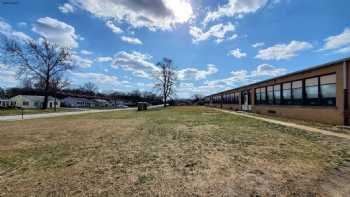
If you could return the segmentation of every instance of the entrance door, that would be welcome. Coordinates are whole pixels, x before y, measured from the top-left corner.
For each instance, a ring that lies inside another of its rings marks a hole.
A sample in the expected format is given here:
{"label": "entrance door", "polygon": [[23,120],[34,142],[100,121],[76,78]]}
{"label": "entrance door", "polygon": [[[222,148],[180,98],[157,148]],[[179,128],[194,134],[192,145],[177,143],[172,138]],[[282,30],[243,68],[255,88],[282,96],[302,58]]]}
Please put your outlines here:
{"label": "entrance door", "polygon": [[246,90],[242,92],[242,110],[245,111],[251,111],[251,98],[250,91],[248,90]]}

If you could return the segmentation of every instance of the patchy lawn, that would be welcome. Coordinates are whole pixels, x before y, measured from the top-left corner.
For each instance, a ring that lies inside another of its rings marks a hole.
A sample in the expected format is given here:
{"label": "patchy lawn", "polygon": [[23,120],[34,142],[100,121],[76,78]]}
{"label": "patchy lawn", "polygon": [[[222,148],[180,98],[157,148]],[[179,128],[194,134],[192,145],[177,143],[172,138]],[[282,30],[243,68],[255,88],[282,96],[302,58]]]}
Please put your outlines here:
{"label": "patchy lawn", "polygon": [[256,120],[223,113],[207,108],[193,107],[180,107],[163,110],[154,110],[146,112],[137,112],[127,111],[64,117],[47,119],[0,123],[0,196],[21,196],[25,195],[54,196],[347,196],[350,192],[350,142],[346,140],[302,131],[271,124]]}
{"label": "patchy lawn", "polygon": [[[49,113],[61,112],[65,112],[80,111],[77,109],[61,108],[57,108],[56,111],[53,109],[44,109],[46,110],[40,109],[24,109],[24,111],[23,111],[25,115],[32,114]],[[22,114],[22,110],[20,109],[0,109],[0,116],[5,116],[20,115]]]}

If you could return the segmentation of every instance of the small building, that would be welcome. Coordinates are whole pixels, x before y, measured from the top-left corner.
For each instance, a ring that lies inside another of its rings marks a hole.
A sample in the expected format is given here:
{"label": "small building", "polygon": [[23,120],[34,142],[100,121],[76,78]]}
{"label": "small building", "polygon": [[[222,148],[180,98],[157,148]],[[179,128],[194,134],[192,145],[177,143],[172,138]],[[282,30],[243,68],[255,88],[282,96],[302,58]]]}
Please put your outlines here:
{"label": "small building", "polygon": [[63,106],[73,108],[89,108],[93,106],[93,102],[88,99],[84,98],[74,97],[67,97],[62,100],[62,102]]}
{"label": "small building", "polygon": [[16,107],[16,102],[9,99],[1,99],[0,97],[0,108],[12,108]]}
{"label": "small building", "polygon": [[300,71],[292,73],[229,90],[211,95],[205,98],[207,105],[215,107],[233,110],[239,110],[262,114],[314,121],[329,123],[334,124],[348,125],[350,121],[350,115],[349,110],[350,98],[348,92],[350,85],[350,58],[346,58],[340,60],[316,66]]}
{"label": "small building", "polygon": [[[25,95],[18,95],[16,96],[11,98],[10,100],[16,103],[16,107],[24,108],[29,109],[39,109],[43,107],[44,101],[44,96]],[[51,96],[49,96],[48,99],[47,108],[56,108],[60,108],[61,104],[61,101],[58,99]]]}
{"label": "small building", "polygon": [[107,108],[112,107],[111,103],[109,101],[102,99],[95,99],[93,100],[94,104],[94,107],[101,108]]}

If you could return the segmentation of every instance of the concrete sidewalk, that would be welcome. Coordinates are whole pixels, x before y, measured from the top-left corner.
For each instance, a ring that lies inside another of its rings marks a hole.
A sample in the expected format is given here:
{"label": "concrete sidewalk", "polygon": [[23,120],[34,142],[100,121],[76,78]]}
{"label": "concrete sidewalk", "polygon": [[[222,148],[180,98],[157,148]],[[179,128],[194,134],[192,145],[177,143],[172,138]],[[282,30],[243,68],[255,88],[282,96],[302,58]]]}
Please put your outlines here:
{"label": "concrete sidewalk", "polygon": [[[137,108],[127,108],[125,109],[119,109],[101,110],[88,110],[84,111],[68,112],[47,113],[37,114],[32,114],[24,115],[22,120],[22,116],[21,115],[9,116],[0,116],[0,121],[10,121],[27,120],[32,119],[47,118],[64,116],[73,115],[89,114],[94,113],[100,113],[118,111],[124,111],[137,110]],[[161,106],[163,105],[155,105],[157,106],[153,106],[149,107],[149,109],[162,107]]]}
{"label": "concrete sidewalk", "polygon": [[215,109],[221,112],[237,115],[255,119],[267,122],[284,126],[289,127],[295,128],[303,130],[310,132],[320,133],[325,135],[338,137],[348,139],[350,140],[350,135],[346,134],[338,133],[321,129],[303,125],[298,124],[294,123],[287,122],[266,118],[250,115],[244,112],[237,112],[219,109]]}

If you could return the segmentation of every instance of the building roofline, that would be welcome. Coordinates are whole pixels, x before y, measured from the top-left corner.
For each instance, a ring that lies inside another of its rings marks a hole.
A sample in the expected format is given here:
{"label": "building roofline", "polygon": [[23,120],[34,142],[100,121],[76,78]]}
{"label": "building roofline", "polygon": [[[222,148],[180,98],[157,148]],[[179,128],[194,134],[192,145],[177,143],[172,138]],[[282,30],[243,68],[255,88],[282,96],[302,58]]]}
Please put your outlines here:
{"label": "building roofline", "polygon": [[279,76],[271,78],[257,82],[250,84],[227,90],[223,91],[213,94],[206,96],[213,96],[218,95],[223,93],[228,92],[235,90],[242,89],[251,86],[259,84],[278,79],[287,77],[305,72],[307,72],[322,68],[330,66],[344,62],[350,61],[350,57],[346,57],[338,60],[332,61],[322,64],[321,64],[304,69],[297,71],[289,73]]}

